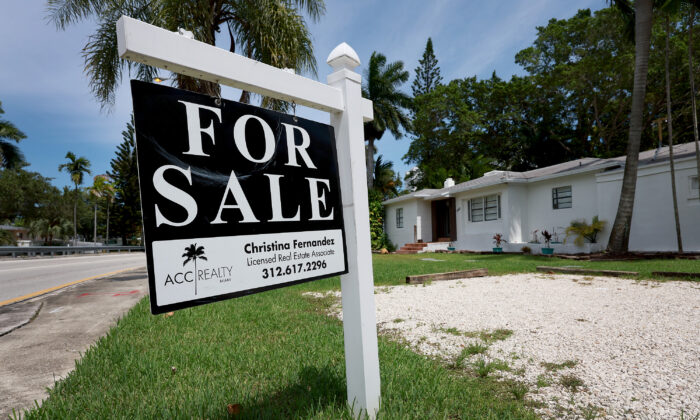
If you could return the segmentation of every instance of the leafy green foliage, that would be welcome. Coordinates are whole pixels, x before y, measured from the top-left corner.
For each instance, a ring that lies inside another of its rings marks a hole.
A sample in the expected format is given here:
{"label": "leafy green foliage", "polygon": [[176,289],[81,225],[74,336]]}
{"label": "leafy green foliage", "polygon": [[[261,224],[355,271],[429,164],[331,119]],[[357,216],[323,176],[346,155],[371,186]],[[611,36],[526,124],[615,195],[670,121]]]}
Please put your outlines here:
{"label": "leafy green foliage", "polygon": [[[152,67],[140,64],[131,64],[118,57],[115,27],[116,22],[123,14],[172,31],[184,28],[193,32],[195,37],[199,41],[214,45],[217,33],[226,29],[230,43],[230,50],[265,63],[282,68],[292,68],[299,72],[308,72],[315,74],[316,64],[309,32],[302,13],[306,14],[313,20],[318,20],[325,12],[324,0],[270,0],[244,1],[226,0],[213,2],[202,0],[185,2],[170,0],[118,0],[107,2],[100,0],[48,0],[49,19],[61,30],[84,20],[97,20],[97,29],[89,38],[83,50],[83,56],[91,90],[103,106],[111,105],[124,71],[134,70],[137,79],[152,81],[157,71]],[[217,96],[220,91],[218,84],[195,79],[187,76],[178,75],[174,77],[180,88]],[[279,102],[267,100],[264,104],[274,108],[282,107]],[[241,101],[249,103],[250,95],[244,91],[241,96]]]}
{"label": "leafy green foliage", "polygon": [[[7,120],[0,118],[0,169],[5,168],[14,169],[19,168],[25,163],[23,155],[17,146],[9,141],[17,142],[16,143],[27,137],[24,133],[17,128],[14,124]],[[2,102],[0,102],[0,115],[4,114],[4,111],[2,107]]]}
{"label": "leafy green foliage", "polygon": [[414,97],[429,93],[441,84],[442,78],[438,64],[438,61],[434,53],[432,39],[428,38],[422,58],[419,60],[419,64],[414,71],[415,73],[415,78],[412,85],[412,92]]}
{"label": "leafy green foliage", "polygon": [[385,248],[391,252],[395,249],[394,245],[389,241],[388,237],[384,231],[384,216],[385,218],[384,206],[382,205],[383,197],[379,191],[373,189],[369,191],[369,209],[371,246],[373,250],[378,250]]}
{"label": "leafy green foliage", "polygon": [[17,245],[15,244],[14,238],[11,232],[6,230],[0,229],[0,245],[7,246]]}
{"label": "leafy green foliage", "polygon": [[374,166],[374,170],[373,189],[379,192],[385,200],[399,195],[399,191],[402,185],[402,182],[398,174],[395,173],[393,169],[393,163],[390,161],[384,161],[382,155],[379,155],[376,160]]}
{"label": "leafy green foliage", "polygon": [[123,141],[117,148],[116,155],[110,162],[110,170],[109,175],[113,180],[115,193],[114,216],[116,234],[122,238],[122,244],[137,243],[136,238],[141,235],[142,223],[137,160],[133,118],[133,114],[122,134]]}
{"label": "leafy green foliage", "polygon": [[[551,19],[548,24],[537,28],[537,37],[531,46],[519,52],[514,59],[528,74],[504,80],[493,74],[490,78],[479,80],[473,77],[455,80],[415,99],[412,133],[416,136],[403,160],[420,168],[418,174],[408,185],[419,188],[440,188],[447,177],[463,182],[480,176],[492,169],[522,171],[585,157],[609,158],[625,154],[627,145],[634,69],[634,45],[621,30],[625,20],[617,10],[607,8],[594,12],[584,8],[569,19]],[[672,16],[670,41],[673,50],[670,59],[672,95],[674,99],[674,137],[679,144],[693,140],[692,111],[688,73],[688,41],[685,29],[687,17],[680,14]],[[656,19],[652,34],[647,93],[644,111],[641,151],[655,147],[658,140],[649,122],[666,114],[664,91],[664,51],[665,35],[661,19]],[[697,52],[700,41],[695,39],[692,46]]]}
{"label": "leafy green foliage", "polygon": [[588,224],[585,219],[577,220],[572,221],[569,227],[566,228],[566,236],[567,240],[570,235],[577,235],[573,242],[580,247],[584,244],[584,239],[589,241],[591,243],[596,243],[598,233],[600,233],[606,226],[607,222],[599,220],[598,216],[593,216],[591,224]]}
{"label": "leafy green foliage", "polygon": [[460,81],[453,81],[446,85],[440,85],[431,92],[417,97],[414,102],[414,118],[412,124],[412,131],[414,138],[404,159],[408,163],[416,163],[419,169],[418,174],[412,174],[406,180],[412,188],[441,188],[446,177],[452,177],[457,183],[479,177],[489,169],[488,161],[478,149],[478,126],[483,119],[474,106],[470,93],[476,81],[471,78]]}
{"label": "leafy green foliage", "polygon": [[59,171],[67,172],[75,186],[75,190],[77,191],[79,187],[84,181],[84,176],[91,173],[90,169],[91,163],[84,157],[77,157],[74,153],[69,151],[66,155],[67,162],[58,166]]}
{"label": "leafy green foliage", "polygon": [[382,138],[384,131],[389,130],[397,140],[410,125],[410,121],[405,110],[411,106],[411,98],[400,90],[401,85],[409,79],[409,73],[404,69],[402,61],[387,63],[387,58],[382,54],[375,51],[371,56],[363,78],[362,95],[373,102],[373,110],[374,116],[373,121],[364,123],[364,137],[367,142],[366,151],[366,165],[368,190],[372,188],[373,184],[374,155],[376,151],[373,143]]}

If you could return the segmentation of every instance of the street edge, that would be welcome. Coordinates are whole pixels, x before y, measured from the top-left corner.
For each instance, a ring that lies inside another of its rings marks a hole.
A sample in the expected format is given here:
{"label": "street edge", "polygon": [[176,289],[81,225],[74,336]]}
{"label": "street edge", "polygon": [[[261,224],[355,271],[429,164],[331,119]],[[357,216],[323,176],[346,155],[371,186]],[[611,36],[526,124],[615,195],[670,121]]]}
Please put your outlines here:
{"label": "street edge", "polygon": [[0,307],[1,307],[26,300],[46,294],[60,289],[84,282],[90,280],[106,277],[134,270],[145,267],[142,264],[141,266],[137,266],[101,274],[77,280],[60,285],[45,289],[18,297],[9,299],[4,301],[0,301]]}

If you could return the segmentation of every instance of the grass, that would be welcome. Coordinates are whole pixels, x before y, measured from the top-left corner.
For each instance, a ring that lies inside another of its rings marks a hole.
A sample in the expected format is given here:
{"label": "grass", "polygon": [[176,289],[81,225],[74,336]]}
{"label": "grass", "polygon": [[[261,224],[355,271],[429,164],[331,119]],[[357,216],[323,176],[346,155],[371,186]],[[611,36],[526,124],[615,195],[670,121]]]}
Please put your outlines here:
{"label": "grass", "polygon": [[551,378],[545,375],[538,375],[536,379],[536,384],[538,388],[550,387],[551,383]]}
{"label": "grass", "polygon": [[[404,255],[393,254],[389,255],[374,255],[375,271],[375,283],[383,285],[394,285],[405,284],[405,276],[480,268],[487,268],[490,275],[498,275],[516,273],[535,272],[537,266],[545,265],[550,266],[564,266],[577,265],[584,269],[596,269],[634,271],[639,272],[638,279],[652,279],[662,281],[669,280],[654,277],[651,273],[657,271],[700,272],[700,260],[660,259],[629,261],[574,261],[562,259],[528,255],[515,255],[511,254],[499,255],[451,254],[408,254]],[[420,259],[432,256],[446,261],[438,262],[427,262]],[[688,281],[698,281],[700,280],[684,279]],[[473,281],[468,279],[463,282]]]}
{"label": "grass", "polygon": [[464,350],[463,348],[462,354],[469,356],[486,353],[485,352],[487,351],[488,347],[483,345],[479,343],[473,343],[468,345]]}
{"label": "grass", "polygon": [[[28,419],[61,418],[254,418],[293,418],[338,419],[351,418],[346,402],[345,366],[342,323],[326,314],[334,299],[312,299],[302,296],[302,292],[340,290],[339,279],[332,278],[180,311],[169,317],[151,315],[145,298],[76,362],[75,370],[49,390],[49,398],[25,414]],[[450,370],[444,363],[412,352],[402,343],[381,335],[378,342],[381,374],[382,404],[379,416],[383,419],[427,418],[478,418],[495,419],[536,418],[529,403],[522,398],[527,391],[491,377],[492,370],[507,369],[506,363],[478,361],[467,372]],[[537,265],[571,265],[570,261],[530,256],[440,254],[441,262],[425,262],[422,255],[374,255],[375,284],[380,286],[403,285],[407,275],[485,267],[493,274],[532,272]],[[640,271],[640,278],[651,278],[651,271],[700,271],[700,261],[678,260],[646,260],[631,262],[575,262],[585,267]],[[513,332],[495,330],[477,333],[487,347],[489,341],[507,338]],[[583,385],[574,378],[562,379],[562,385],[575,389]],[[464,351],[482,355],[483,350],[475,347]]]}
{"label": "grass", "polygon": [[561,377],[560,382],[561,385],[573,392],[576,392],[579,388],[584,386],[583,380],[574,375],[565,375]]}
{"label": "grass", "polygon": [[566,368],[572,368],[576,366],[578,362],[573,360],[566,360],[565,362],[559,363],[546,362],[542,362],[541,365],[543,367],[548,371],[552,372],[560,370]]}
{"label": "grass", "polygon": [[[205,418],[214,419],[233,418],[229,411],[238,412],[234,418],[289,418],[346,419],[351,417],[347,407],[342,322],[325,315],[332,299],[313,299],[302,296],[302,292],[340,287],[338,279],[320,281],[175,312],[172,317],[151,316],[147,300],[142,300],[79,360],[74,371],[50,389],[48,399],[25,415],[30,419],[59,418]],[[536,417],[527,403],[516,399],[506,384],[489,377],[453,372],[442,363],[414,353],[402,344],[380,336],[379,343],[382,395],[381,419],[425,418],[451,418],[532,419]]]}
{"label": "grass", "polygon": [[507,329],[497,329],[492,331],[485,330],[480,332],[479,336],[483,341],[487,343],[491,343],[495,341],[501,341],[506,339],[512,335],[514,331]]}

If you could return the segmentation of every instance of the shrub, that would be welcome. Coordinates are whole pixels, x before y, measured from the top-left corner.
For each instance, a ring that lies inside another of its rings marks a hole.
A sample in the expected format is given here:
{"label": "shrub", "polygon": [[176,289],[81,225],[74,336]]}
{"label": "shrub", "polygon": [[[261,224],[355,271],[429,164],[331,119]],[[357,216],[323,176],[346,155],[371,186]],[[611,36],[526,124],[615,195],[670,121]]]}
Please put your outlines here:
{"label": "shrub", "polygon": [[566,236],[565,241],[572,235],[577,235],[573,242],[578,246],[582,246],[584,243],[584,239],[589,241],[591,243],[596,243],[598,233],[602,231],[607,223],[606,221],[599,221],[598,216],[594,216],[590,225],[588,225],[585,219],[576,220],[572,221],[570,225],[566,230]]}
{"label": "shrub", "polygon": [[384,208],[382,204],[382,197],[380,193],[375,190],[369,190],[369,194],[368,198],[369,204],[371,245],[373,250],[378,250],[385,247],[389,250],[389,247],[385,246],[389,241],[383,229],[384,217]]}
{"label": "shrub", "polygon": [[524,254],[530,254],[532,250],[531,249],[529,246],[523,246],[521,249],[521,250],[523,253]]}

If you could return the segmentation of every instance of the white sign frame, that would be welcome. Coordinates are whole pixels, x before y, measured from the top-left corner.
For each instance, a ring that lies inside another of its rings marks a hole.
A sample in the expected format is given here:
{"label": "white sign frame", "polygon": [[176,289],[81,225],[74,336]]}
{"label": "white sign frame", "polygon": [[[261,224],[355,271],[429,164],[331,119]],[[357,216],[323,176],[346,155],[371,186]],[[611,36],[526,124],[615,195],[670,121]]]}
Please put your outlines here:
{"label": "white sign frame", "polygon": [[328,56],[327,62],[335,71],[327,77],[328,85],[247,58],[123,15],[117,22],[118,53],[121,58],[178,73],[330,112],[331,124],[335,130],[337,153],[344,158],[338,160],[347,248],[348,274],[341,275],[341,284],[348,402],[356,418],[366,415],[371,419],[375,419],[380,403],[380,383],[371,249],[369,227],[369,214],[366,181],[363,122],[373,120],[372,102],[361,97],[361,76],[353,70],[361,64],[355,51],[345,43],[338,45]]}

